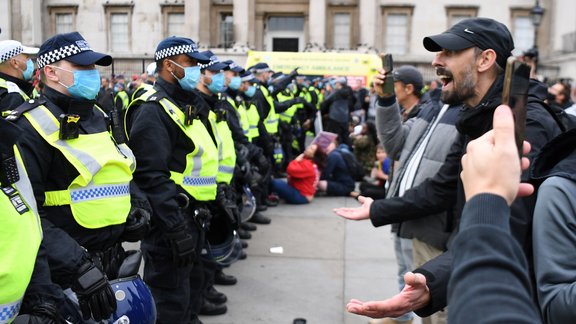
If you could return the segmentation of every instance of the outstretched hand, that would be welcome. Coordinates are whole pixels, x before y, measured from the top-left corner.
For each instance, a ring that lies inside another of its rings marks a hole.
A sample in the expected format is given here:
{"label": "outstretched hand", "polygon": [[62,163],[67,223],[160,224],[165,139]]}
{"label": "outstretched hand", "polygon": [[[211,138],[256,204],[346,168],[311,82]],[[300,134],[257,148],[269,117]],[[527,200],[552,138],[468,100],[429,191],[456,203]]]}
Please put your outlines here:
{"label": "outstretched hand", "polygon": [[363,206],[352,208],[345,207],[332,209],[336,214],[347,219],[354,220],[364,220],[370,218],[370,207],[374,200],[371,198],[362,196],[358,196],[358,200]]}
{"label": "outstretched hand", "polygon": [[430,295],[428,287],[426,285],[426,279],[423,274],[409,272],[404,275],[405,285],[403,290],[398,294],[388,299],[380,301],[372,301],[364,302],[354,299],[350,300],[346,307],[348,312],[373,318],[398,317],[409,312],[426,306],[430,300]]}

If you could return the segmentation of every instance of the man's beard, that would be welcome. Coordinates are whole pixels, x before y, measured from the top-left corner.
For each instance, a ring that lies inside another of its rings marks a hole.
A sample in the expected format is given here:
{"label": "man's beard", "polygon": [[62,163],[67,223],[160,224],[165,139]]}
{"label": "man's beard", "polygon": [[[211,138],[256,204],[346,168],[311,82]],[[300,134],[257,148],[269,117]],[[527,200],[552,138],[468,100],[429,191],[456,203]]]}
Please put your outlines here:
{"label": "man's beard", "polygon": [[444,70],[444,74],[447,74],[452,77],[452,89],[447,91],[443,90],[441,95],[441,99],[443,103],[451,105],[460,104],[469,99],[475,96],[475,84],[472,73],[472,66],[467,66],[465,70],[461,71],[459,75],[460,75],[461,79],[458,83],[455,82],[453,77],[450,72]]}

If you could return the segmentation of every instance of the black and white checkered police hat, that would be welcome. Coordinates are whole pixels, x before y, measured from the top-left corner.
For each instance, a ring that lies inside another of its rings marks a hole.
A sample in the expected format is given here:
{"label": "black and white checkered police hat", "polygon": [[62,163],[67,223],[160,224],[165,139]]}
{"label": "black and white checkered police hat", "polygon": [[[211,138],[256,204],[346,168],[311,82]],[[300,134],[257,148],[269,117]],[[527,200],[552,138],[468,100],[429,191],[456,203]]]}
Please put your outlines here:
{"label": "black and white checkered police hat", "polygon": [[195,42],[188,38],[172,36],[161,41],[158,45],[155,52],[155,61],[158,61],[168,57],[171,57],[176,55],[185,54],[191,58],[195,60],[200,64],[205,64],[210,62],[210,58],[207,57],[199,53],[198,48]]}
{"label": "black and white checkered police hat", "polygon": [[229,70],[229,65],[219,60],[219,58],[209,50],[199,53],[203,55],[210,59],[210,62],[206,64],[201,64],[201,69],[206,69],[210,71],[217,72],[223,70]]}
{"label": "black and white checkered police hat", "polygon": [[243,68],[235,63],[233,60],[225,60],[227,61],[223,61],[223,63],[228,64],[230,70],[234,72],[241,73],[244,71],[244,68]]}
{"label": "black and white checkered police hat", "polygon": [[71,33],[67,33],[55,35],[47,40],[41,45],[37,61],[38,67],[41,68],[45,66],[65,59],[66,60],[75,64],[83,66],[94,64],[102,66],[109,66],[112,62],[112,57],[106,54],[96,52],[91,49],[87,41],[77,32],[73,32]]}
{"label": "black and white checkered police hat", "polygon": [[19,42],[14,40],[5,40],[0,42],[0,64],[20,54],[25,54],[32,55],[37,54],[39,49],[34,47],[28,47],[23,45]]}

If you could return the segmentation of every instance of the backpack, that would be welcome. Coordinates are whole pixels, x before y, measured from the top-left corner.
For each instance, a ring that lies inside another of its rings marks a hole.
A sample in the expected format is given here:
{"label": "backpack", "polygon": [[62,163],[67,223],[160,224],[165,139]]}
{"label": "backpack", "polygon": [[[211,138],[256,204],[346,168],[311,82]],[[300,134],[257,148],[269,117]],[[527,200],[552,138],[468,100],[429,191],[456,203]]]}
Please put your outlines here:
{"label": "backpack", "polygon": [[339,148],[337,150],[343,158],[345,162],[350,174],[355,181],[362,181],[364,177],[365,173],[363,166],[359,163],[354,154],[347,150]]}

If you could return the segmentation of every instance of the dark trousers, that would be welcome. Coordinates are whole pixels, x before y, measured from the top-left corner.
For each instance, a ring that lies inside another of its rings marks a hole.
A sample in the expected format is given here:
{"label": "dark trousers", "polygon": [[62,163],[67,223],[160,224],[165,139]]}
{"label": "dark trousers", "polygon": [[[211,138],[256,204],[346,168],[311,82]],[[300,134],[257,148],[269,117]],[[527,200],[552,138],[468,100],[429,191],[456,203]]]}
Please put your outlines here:
{"label": "dark trousers", "polygon": [[[171,250],[168,243],[163,237],[162,232],[155,230],[147,237],[143,241],[141,246],[145,262],[144,273],[144,280],[150,289],[155,301],[157,312],[157,324],[188,323],[194,316],[198,314],[203,302],[203,291],[205,287],[205,273],[203,263],[199,257],[196,262],[187,266],[179,267],[173,262]],[[196,251],[202,250],[203,235],[200,235],[198,228],[190,222],[189,227],[193,235],[197,236],[199,241]]]}

